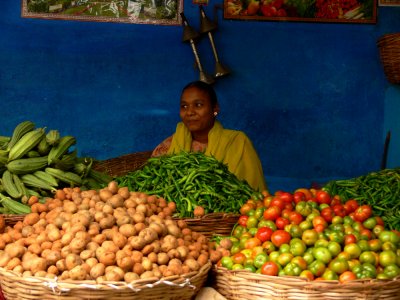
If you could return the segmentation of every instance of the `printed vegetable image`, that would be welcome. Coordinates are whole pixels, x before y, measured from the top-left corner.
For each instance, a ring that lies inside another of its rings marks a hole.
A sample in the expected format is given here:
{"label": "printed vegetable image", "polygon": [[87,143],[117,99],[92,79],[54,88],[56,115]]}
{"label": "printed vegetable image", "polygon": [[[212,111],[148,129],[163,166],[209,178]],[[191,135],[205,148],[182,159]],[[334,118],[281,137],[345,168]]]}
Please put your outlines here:
{"label": "printed vegetable image", "polygon": [[270,18],[306,18],[346,20],[352,20],[371,18],[373,13],[373,0],[225,0],[225,15],[228,17],[251,17],[255,19]]}
{"label": "printed vegetable image", "polygon": [[251,197],[256,198],[261,197],[261,193],[255,191],[245,182],[240,180],[232,173],[228,169],[226,165],[212,157],[207,156],[200,152],[190,153],[183,152],[179,154],[150,158],[142,169],[115,178],[119,185],[128,187],[132,191],[141,191],[151,195],[158,195],[163,197],[168,201],[172,201],[176,203],[177,207],[177,212],[180,217],[190,217],[194,216],[194,210],[199,206],[203,208],[205,213],[214,212],[229,212],[238,213],[242,205]]}
{"label": "printed vegetable image", "polygon": [[395,229],[400,230],[400,168],[396,168],[394,169],[386,169],[376,172],[372,172],[365,175],[354,178],[341,180],[334,180],[327,183],[323,189],[330,193],[332,195],[337,194],[344,200],[355,199],[358,203],[370,205],[375,215],[382,217],[382,218],[389,229]]}

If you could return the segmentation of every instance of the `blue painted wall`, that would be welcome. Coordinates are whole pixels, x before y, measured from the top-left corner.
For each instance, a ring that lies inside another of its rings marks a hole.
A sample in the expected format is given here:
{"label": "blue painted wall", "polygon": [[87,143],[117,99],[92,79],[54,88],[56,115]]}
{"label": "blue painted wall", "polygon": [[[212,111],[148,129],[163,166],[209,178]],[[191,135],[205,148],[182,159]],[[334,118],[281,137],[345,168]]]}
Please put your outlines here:
{"label": "blue painted wall", "polygon": [[[282,22],[263,22],[222,20],[222,10],[218,11],[218,31],[213,34],[220,59],[232,69],[232,74],[217,81],[216,85],[221,107],[220,119],[226,127],[244,130],[253,141],[260,155],[271,191],[279,189],[290,190],[316,182],[323,183],[330,179],[358,176],[380,168],[383,145],[387,130],[393,131],[387,167],[396,167],[400,165],[399,151],[400,127],[397,117],[400,109],[400,91],[398,87],[388,83],[384,75],[376,43],[381,34],[400,31],[400,7],[379,7],[377,25]],[[1,135],[10,135],[17,122],[28,119],[48,128],[60,130],[62,135],[70,134],[77,137],[79,154],[104,159],[134,152],[152,149],[162,140],[173,132],[177,121],[180,90],[184,84],[198,78],[198,72],[194,67],[194,57],[190,46],[181,42],[182,26],[147,25],[30,19],[20,18],[20,1],[2,1],[0,13],[0,99]],[[214,60],[208,40],[204,38],[198,46],[201,61],[205,69],[211,73],[214,67]],[[198,27],[198,7],[185,0],[184,7],[185,14],[192,26]],[[214,4],[221,4],[211,1],[205,12],[212,18]]]}

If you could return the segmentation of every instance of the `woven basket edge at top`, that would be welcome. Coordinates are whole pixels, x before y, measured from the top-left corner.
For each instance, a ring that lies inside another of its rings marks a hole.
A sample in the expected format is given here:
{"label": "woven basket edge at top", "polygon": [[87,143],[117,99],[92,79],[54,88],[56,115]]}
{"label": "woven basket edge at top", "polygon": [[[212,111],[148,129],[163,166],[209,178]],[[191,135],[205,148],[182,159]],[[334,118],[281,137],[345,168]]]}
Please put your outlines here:
{"label": "woven basket edge at top", "polygon": [[124,175],[129,172],[139,169],[144,166],[147,161],[151,156],[153,150],[147,150],[149,151],[144,151],[126,154],[120,156],[107,159],[103,160],[99,160],[95,161],[93,165],[93,169],[100,171],[105,172],[109,175],[114,176]]}
{"label": "woven basket edge at top", "polygon": [[376,290],[382,288],[386,289],[391,288],[397,291],[400,291],[400,275],[392,279],[359,279],[347,282],[348,283],[341,283],[336,280],[321,280],[315,281],[295,276],[273,276],[258,274],[245,270],[229,270],[225,268],[214,265],[211,271],[212,271],[215,277],[222,276],[228,281],[233,279],[263,284],[267,283],[275,283],[292,288],[300,288],[306,290],[314,290],[318,289],[330,291],[334,289],[342,290],[343,289],[349,290],[353,289],[358,290],[367,290],[368,288]]}
{"label": "woven basket edge at top", "polygon": [[[0,284],[3,289],[3,293],[7,295],[3,285],[9,284],[21,293],[21,287],[26,287],[28,295],[30,288],[34,285],[42,290],[41,293],[51,293],[52,296],[59,292],[63,292],[65,298],[67,291],[80,290],[84,289],[90,291],[94,294],[106,291],[116,291],[131,292],[136,294],[149,289],[163,289],[167,292],[173,287],[184,292],[190,291],[194,293],[204,286],[209,272],[212,266],[211,262],[209,261],[197,271],[182,275],[176,275],[159,279],[158,278],[148,279],[139,279],[129,284],[122,281],[116,282],[106,282],[99,284],[93,280],[79,281],[56,281],[51,279],[38,277],[23,277],[15,272],[0,268]],[[12,300],[7,298],[5,299]]]}
{"label": "woven basket edge at top", "polygon": [[393,38],[399,38],[400,40],[400,31],[399,33],[395,32],[397,33],[388,33],[384,34],[378,38],[377,43],[379,44],[388,40],[393,40]]}

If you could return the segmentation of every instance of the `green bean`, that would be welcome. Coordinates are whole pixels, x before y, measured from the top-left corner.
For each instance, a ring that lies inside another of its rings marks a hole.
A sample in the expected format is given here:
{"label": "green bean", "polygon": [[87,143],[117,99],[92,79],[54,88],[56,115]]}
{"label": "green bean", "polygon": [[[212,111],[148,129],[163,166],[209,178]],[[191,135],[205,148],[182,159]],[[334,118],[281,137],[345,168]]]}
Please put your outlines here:
{"label": "green bean", "polygon": [[227,165],[217,160],[213,157],[207,156],[200,152],[192,153],[183,152],[178,154],[150,158],[144,166],[140,169],[115,178],[120,187],[127,186],[130,191],[139,191],[157,195],[164,198],[168,201],[175,201],[178,215],[181,217],[193,216],[193,209],[198,205],[202,205],[206,212],[229,212],[238,213],[242,205],[250,198],[257,200],[262,195],[250,187],[247,182],[239,180],[233,173],[229,172]]}
{"label": "green bean", "polygon": [[360,204],[367,204],[371,206],[375,215],[381,216],[387,226],[391,229],[395,229],[400,230],[400,206],[399,202],[400,194],[400,168],[393,169],[385,169],[354,178],[343,180],[330,181],[323,187],[332,195],[338,195],[344,200],[353,199],[357,200]]}

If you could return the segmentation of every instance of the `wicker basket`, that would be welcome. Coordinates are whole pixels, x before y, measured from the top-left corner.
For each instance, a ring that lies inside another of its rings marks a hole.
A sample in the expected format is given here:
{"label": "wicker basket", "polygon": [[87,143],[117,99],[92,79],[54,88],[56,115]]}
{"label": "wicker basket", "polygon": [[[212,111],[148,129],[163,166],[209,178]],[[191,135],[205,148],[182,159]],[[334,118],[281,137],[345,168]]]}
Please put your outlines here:
{"label": "wicker basket", "polygon": [[15,225],[18,221],[23,221],[25,214],[20,215],[14,214],[0,214],[2,215],[5,221],[5,225],[7,226],[11,226]]}
{"label": "wicker basket", "polygon": [[400,33],[393,33],[389,34],[386,34],[379,38],[377,44],[380,51],[380,56],[383,66],[385,74],[389,82],[396,84],[400,84]]}
{"label": "wicker basket", "polygon": [[201,233],[210,239],[213,235],[217,235],[226,236],[231,235],[231,231],[238,220],[240,215],[231,213],[209,213],[202,217],[194,218],[182,218],[187,224],[190,229],[197,232]]}
{"label": "wicker basket", "polygon": [[146,151],[142,152],[138,152],[124,155],[114,158],[111,158],[106,160],[98,161],[92,166],[95,170],[103,172],[113,177],[122,176],[128,173],[136,170],[141,168],[147,161],[151,157],[152,151]]}
{"label": "wicker basket", "polygon": [[244,270],[231,271],[220,267],[213,267],[212,275],[215,289],[229,300],[239,300],[246,299],[251,300],[260,299],[284,300],[282,299],[305,300],[341,300],[345,299],[360,300],[370,300],[374,299],[396,300],[400,299],[400,277],[390,280],[356,280],[345,283],[340,283],[336,280],[328,281],[311,281],[298,277],[286,276],[282,277],[257,274]]}
{"label": "wicker basket", "polygon": [[102,299],[107,300],[119,300],[136,299],[140,300],[153,299],[174,299],[179,300],[192,299],[204,285],[211,267],[210,261],[197,272],[193,272],[182,276],[173,276],[164,278],[160,280],[156,279],[141,279],[128,284],[124,282],[106,282],[101,284],[97,284],[93,281],[57,281],[44,278],[32,277],[23,277],[11,271],[0,268],[0,278],[1,286],[4,295],[7,300],[32,300],[36,299],[47,300],[61,300],[65,299],[82,300]]}

